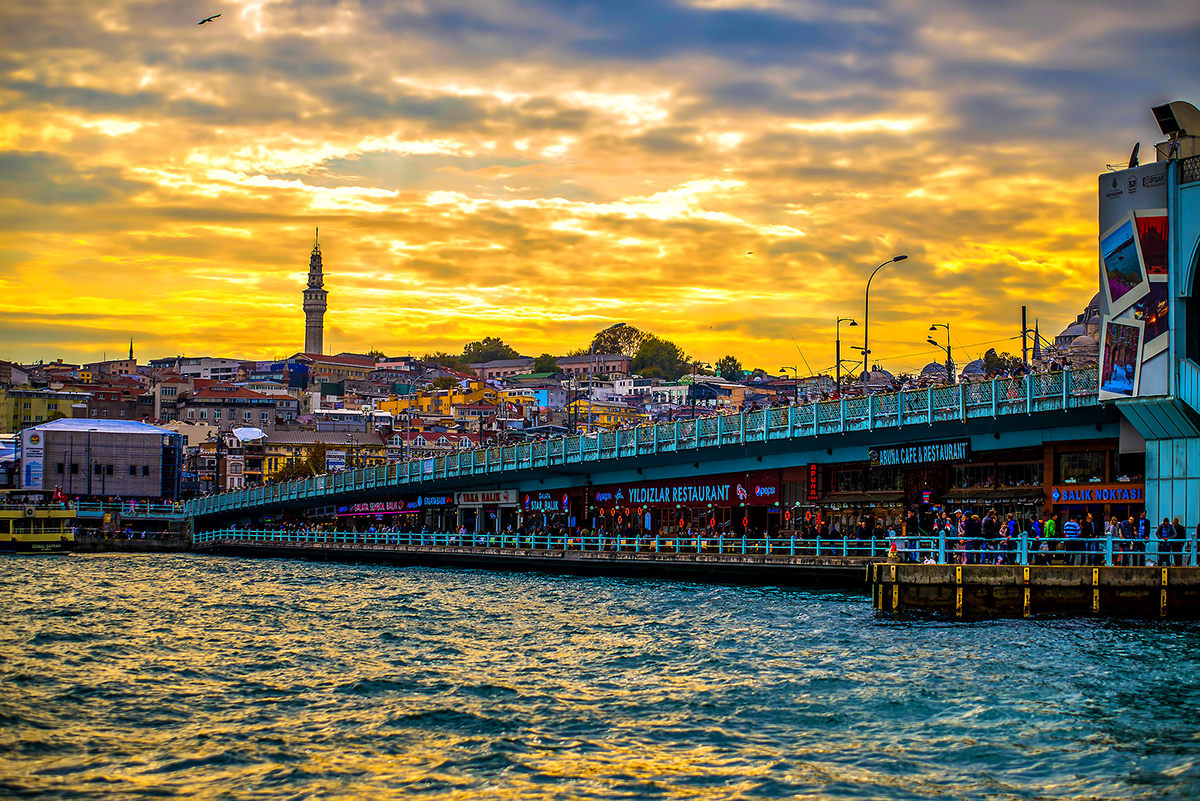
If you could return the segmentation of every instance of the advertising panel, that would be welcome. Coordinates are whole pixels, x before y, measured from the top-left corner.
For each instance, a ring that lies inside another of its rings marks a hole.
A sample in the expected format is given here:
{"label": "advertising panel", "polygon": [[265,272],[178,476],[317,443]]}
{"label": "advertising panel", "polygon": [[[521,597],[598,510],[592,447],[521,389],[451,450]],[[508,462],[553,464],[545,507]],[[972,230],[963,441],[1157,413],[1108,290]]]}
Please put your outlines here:
{"label": "advertising panel", "polygon": [[546,491],[544,492],[524,493],[522,500],[522,507],[526,512],[561,513],[569,510],[569,494],[559,491]]}
{"label": "advertising panel", "polygon": [[504,489],[502,490],[460,492],[455,494],[455,503],[460,506],[516,506],[519,493],[514,489]]}
{"label": "advertising panel", "polygon": [[44,446],[43,439],[43,433],[37,430],[26,430],[21,437],[22,448],[21,459],[22,488],[33,490],[43,489]]}
{"label": "advertising panel", "polygon": [[661,508],[756,505],[775,505],[779,500],[779,486],[778,473],[763,472],[749,475],[735,474],[655,481],[598,487],[592,492],[592,502],[598,508],[637,507]]}
{"label": "advertising panel", "polygon": [[1169,385],[1167,351],[1170,345],[1169,318],[1169,265],[1166,162],[1158,162],[1099,176],[1099,255],[1101,335],[1101,399],[1125,398],[1167,393]]}
{"label": "advertising panel", "polygon": [[338,516],[401,514],[414,514],[424,509],[437,508],[453,507],[454,497],[445,495],[436,495],[432,496],[422,495],[392,500],[357,503],[338,507]]}

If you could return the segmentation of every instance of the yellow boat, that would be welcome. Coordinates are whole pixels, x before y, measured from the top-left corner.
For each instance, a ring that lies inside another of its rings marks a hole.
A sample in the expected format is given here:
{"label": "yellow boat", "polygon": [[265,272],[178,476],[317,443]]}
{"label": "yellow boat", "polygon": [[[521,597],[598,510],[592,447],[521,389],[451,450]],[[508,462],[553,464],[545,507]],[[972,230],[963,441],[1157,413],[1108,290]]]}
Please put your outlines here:
{"label": "yellow boat", "polygon": [[67,509],[26,505],[6,505],[0,508],[0,553],[35,554],[67,553],[73,550],[75,544],[73,528],[76,514],[73,509]]}

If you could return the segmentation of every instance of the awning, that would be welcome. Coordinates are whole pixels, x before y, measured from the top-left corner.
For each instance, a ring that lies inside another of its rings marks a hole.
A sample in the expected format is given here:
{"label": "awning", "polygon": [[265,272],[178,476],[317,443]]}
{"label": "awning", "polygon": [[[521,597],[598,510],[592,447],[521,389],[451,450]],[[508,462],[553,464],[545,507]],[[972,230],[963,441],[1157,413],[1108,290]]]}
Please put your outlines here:
{"label": "awning", "polygon": [[231,433],[239,440],[244,441],[261,439],[266,436],[265,432],[260,429],[251,427],[240,427],[232,429]]}

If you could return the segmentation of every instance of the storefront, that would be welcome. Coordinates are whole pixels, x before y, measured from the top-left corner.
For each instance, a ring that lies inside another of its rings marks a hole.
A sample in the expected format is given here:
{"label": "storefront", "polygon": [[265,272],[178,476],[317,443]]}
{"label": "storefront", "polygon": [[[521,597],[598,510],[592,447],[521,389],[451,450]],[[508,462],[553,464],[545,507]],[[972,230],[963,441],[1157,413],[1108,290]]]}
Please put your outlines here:
{"label": "storefront", "polygon": [[456,493],[455,498],[457,509],[457,527],[465,526],[468,532],[475,532],[483,534],[498,534],[504,532],[510,525],[515,530],[519,524],[518,515],[518,504],[520,493],[515,489],[502,489],[498,490],[463,492]]}
{"label": "storefront", "polygon": [[339,519],[347,518],[357,523],[359,519],[369,518],[384,526],[403,526],[414,531],[425,527],[433,531],[447,530],[455,521],[453,496],[441,495],[420,495],[391,500],[366,502],[337,507],[337,515]]}
{"label": "storefront", "polygon": [[592,490],[584,520],[593,530],[606,534],[673,536],[680,532],[708,530],[729,536],[779,531],[783,524],[778,470],[742,473],[596,487]]}

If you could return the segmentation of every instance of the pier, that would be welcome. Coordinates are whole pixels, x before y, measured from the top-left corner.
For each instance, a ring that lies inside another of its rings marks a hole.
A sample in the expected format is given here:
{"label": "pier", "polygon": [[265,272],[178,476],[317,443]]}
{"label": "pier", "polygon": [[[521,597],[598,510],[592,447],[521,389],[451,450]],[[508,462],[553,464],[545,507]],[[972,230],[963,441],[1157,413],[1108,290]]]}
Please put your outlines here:
{"label": "pier", "polygon": [[1089,616],[1146,619],[1200,619],[1200,567],[1126,567],[1053,565],[1038,566],[873,563],[869,570],[874,607],[881,612],[923,612],[964,619],[1023,618],[1034,616]]}
{"label": "pier", "polygon": [[781,538],[765,539],[732,538],[705,540],[690,538],[651,538],[619,540],[596,538],[557,538],[494,537],[483,543],[458,541],[446,535],[425,537],[405,534],[356,534],[352,532],[317,532],[295,533],[259,530],[220,530],[197,535],[192,549],[202,553],[259,558],[293,558],[348,562],[369,562],[416,566],[632,577],[739,584],[795,586],[866,590],[867,566],[880,555],[838,556],[827,546],[824,554]]}

